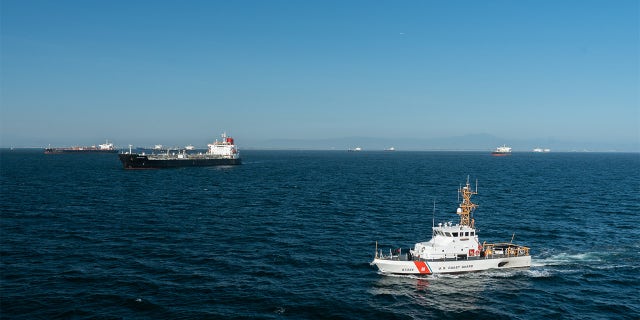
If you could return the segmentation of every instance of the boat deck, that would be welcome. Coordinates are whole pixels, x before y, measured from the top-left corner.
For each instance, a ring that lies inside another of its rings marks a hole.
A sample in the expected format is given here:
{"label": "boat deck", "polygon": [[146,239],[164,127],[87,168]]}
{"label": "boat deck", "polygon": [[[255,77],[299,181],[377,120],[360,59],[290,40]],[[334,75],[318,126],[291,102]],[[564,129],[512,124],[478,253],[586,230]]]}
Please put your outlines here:
{"label": "boat deck", "polygon": [[207,154],[205,153],[192,153],[194,154],[186,153],[177,153],[175,154],[138,154],[138,156],[145,157],[150,160],[188,160],[211,159],[227,159],[232,158],[228,156]]}
{"label": "boat deck", "polygon": [[523,256],[528,256],[530,255],[528,247],[507,243],[497,243],[495,244],[485,244],[479,256],[469,256],[466,254],[445,255],[441,257],[428,259],[418,258],[413,257],[409,250],[404,253],[400,249],[396,255],[392,252],[386,255],[380,251],[377,255],[377,259],[383,260],[404,261],[446,261],[477,260],[496,259]]}

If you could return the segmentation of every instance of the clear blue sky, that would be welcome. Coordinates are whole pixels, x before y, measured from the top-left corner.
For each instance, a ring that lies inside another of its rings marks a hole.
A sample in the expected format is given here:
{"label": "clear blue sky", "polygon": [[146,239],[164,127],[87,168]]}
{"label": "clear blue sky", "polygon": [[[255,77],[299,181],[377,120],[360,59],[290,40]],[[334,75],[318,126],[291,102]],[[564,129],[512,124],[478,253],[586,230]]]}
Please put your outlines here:
{"label": "clear blue sky", "polygon": [[357,136],[425,139],[481,133],[512,139],[554,139],[640,146],[640,2],[636,0],[568,1],[296,1],[103,1],[95,0],[65,1],[1,0],[1,135],[0,146],[88,145],[111,139],[118,145],[189,144],[204,145],[225,129],[241,142],[257,144],[262,140],[276,138],[319,139]]}

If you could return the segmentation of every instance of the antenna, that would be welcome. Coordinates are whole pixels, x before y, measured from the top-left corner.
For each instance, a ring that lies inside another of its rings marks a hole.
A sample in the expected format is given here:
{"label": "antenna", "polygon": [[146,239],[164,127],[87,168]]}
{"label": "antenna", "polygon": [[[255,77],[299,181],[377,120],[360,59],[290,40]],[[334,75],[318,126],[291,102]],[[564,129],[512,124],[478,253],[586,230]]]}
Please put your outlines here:
{"label": "antenna", "polygon": [[436,202],[434,197],[433,200],[433,204],[432,221],[432,237],[435,233],[435,229],[434,231],[435,225],[435,216]]}
{"label": "antenna", "polygon": [[376,240],[375,245],[375,254],[374,259],[377,259],[378,257],[378,243]]}
{"label": "antenna", "polygon": [[477,193],[472,190],[469,183],[469,175],[466,182],[465,187],[461,187],[458,191],[458,199],[462,194],[462,200],[457,211],[457,214],[460,215],[460,225],[467,226],[473,228],[473,222],[470,218],[473,212],[477,205],[471,202],[471,197]]}

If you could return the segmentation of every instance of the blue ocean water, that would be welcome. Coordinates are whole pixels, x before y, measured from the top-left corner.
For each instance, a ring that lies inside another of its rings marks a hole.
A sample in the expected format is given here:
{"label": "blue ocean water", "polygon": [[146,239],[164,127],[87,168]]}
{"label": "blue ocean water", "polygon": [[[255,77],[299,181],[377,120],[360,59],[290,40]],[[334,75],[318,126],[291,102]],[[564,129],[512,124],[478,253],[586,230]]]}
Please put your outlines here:
{"label": "blue ocean water", "polygon": [[[122,169],[116,155],[44,155],[41,151],[5,150],[0,153],[1,192],[0,249],[0,319],[139,319],[160,318],[183,319],[255,318],[278,319],[330,318],[353,319],[638,319],[640,315],[640,154],[596,153],[515,153],[509,157],[492,157],[486,152],[439,152],[244,151],[242,166],[131,171]],[[381,275],[369,264],[373,258],[376,240],[381,248],[407,248],[430,238],[434,200],[436,221],[457,221],[457,188],[468,178],[478,181],[476,223],[481,241],[508,241],[515,234],[514,242],[530,246],[533,257],[532,268],[427,277]]]}

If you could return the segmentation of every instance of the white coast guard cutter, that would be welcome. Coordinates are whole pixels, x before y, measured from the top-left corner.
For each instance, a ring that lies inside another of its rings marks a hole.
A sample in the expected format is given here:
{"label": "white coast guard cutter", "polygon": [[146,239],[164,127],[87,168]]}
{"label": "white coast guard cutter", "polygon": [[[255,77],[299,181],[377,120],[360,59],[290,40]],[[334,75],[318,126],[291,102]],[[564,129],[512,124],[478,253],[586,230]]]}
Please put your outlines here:
{"label": "white coast guard cutter", "polygon": [[376,265],[382,273],[401,274],[418,274],[457,273],[478,271],[496,268],[511,268],[530,267],[531,259],[529,248],[511,243],[503,243],[481,244],[478,239],[478,235],[474,226],[474,220],[470,216],[478,205],[471,202],[471,196],[477,194],[477,186],[476,191],[472,191],[468,182],[459,191],[462,196],[462,202],[457,210],[460,220],[459,224],[441,223],[433,227],[432,240],[416,243],[413,249],[403,252],[399,249],[395,251],[390,250],[388,254],[378,251],[377,243],[375,257],[371,264]]}

